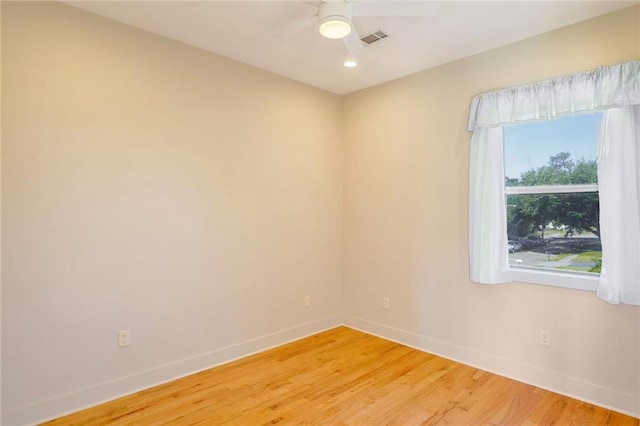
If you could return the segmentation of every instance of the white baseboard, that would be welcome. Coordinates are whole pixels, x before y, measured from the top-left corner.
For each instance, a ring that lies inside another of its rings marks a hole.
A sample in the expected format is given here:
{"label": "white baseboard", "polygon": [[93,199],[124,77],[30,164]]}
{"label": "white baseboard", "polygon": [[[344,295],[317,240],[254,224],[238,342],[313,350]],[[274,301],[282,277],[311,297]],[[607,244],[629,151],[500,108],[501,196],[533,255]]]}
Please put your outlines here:
{"label": "white baseboard", "polygon": [[486,371],[573,398],[635,417],[640,418],[640,395],[621,392],[557,373],[478,351],[473,349],[452,344],[391,327],[352,316],[344,315],[344,322],[345,326],[445,358]]}
{"label": "white baseboard", "polygon": [[13,425],[26,425],[35,424],[87,408],[161,384],[168,382],[278,346],[342,325],[342,315],[336,315],[331,317],[293,327],[190,358],[82,389],[33,404],[3,412],[2,419],[2,424],[6,426]]}

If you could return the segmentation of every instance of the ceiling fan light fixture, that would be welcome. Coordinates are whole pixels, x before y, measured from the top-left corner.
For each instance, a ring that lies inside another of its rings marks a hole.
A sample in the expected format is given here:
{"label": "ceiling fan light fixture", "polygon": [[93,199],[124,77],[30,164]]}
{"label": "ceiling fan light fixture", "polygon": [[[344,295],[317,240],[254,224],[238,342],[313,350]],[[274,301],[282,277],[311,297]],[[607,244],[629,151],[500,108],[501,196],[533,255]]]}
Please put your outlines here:
{"label": "ceiling fan light fixture", "polygon": [[338,39],[348,36],[352,29],[352,26],[350,20],[343,16],[339,16],[335,15],[333,16],[328,16],[322,19],[319,27],[319,31],[321,35],[327,38],[332,39]]}

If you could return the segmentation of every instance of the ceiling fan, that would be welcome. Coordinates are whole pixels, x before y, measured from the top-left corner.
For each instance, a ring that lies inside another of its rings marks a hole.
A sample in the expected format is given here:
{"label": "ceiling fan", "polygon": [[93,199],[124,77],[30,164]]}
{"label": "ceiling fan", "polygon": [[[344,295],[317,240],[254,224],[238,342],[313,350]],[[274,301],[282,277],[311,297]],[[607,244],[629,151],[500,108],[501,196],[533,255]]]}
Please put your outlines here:
{"label": "ceiling fan", "polygon": [[316,13],[285,26],[271,33],[269,37],[278,34],[289,34],[317,24],[320,34],[329,39],[341,39],[353,59],[359,57],[364,47],[359,34],[352,21],[352,17],[431,17],[437,13],[437,7],[433,2],[392,0],[393,1],[365,0],[355,0],[351,1],[341,0],[324,0],[318,5]]}

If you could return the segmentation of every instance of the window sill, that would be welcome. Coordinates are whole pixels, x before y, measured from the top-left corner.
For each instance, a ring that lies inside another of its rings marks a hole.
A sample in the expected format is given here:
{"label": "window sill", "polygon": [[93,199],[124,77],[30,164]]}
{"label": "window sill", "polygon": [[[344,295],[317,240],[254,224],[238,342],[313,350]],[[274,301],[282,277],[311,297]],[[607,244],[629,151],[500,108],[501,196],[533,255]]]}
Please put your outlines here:
{"label": "window sill", "polygon": [[599,276],[594,274],[575,272],[557,272],[542,270],[536,268],[518,267],[511,266],[510,269],[513,281],[517,282],[538,284],[564,288],[591,291],[595,292],[597,288],[599,280]]}

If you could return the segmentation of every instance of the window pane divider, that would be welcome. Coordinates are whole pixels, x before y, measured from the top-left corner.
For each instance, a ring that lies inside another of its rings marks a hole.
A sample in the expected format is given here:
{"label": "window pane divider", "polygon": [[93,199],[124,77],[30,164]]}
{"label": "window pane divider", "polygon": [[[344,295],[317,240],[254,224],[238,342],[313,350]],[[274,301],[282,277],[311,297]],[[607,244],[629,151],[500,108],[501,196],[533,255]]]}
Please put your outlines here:
{"label": "window pane divider", "polygon": [[548,194],[571,193],[577,193],[598,192],[598,184],[581,184],[579,185],[551,185],[529,186],[525,186],[505,187],[505,195],[511,195],[536,194]]}

